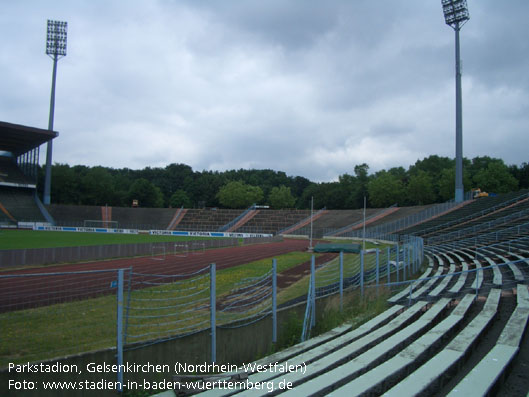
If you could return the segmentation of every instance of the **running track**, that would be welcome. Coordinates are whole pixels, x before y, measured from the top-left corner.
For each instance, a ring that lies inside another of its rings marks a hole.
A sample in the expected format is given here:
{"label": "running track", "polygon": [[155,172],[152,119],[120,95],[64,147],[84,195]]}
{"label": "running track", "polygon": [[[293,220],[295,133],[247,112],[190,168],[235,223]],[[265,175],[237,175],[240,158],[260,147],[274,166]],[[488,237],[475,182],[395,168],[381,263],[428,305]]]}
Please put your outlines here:
{"label": "running track", "polygon": [[[2,272],[0,276],[7,275],[18,275],[17,277],[0,278],[0,312],[9,311],[52,304],[114,293],[115,289],[110,288],[112,281],[116,280],[116,272],[101,272],[81,274],[63,274],[69,272],[97,271],[124,268],[131,268],[134,273],[165,275],[182,275],[196,272],[207,267],[211,263],[215,263],[218,270],[247,263],[252,261],[269,258],[290,252],[307,250],[308,240],[298,240],[289,239],[280,242],[207,250],[200,254],[190,254],[186,257],[168,256],[161,258],[154,259],[150,257],[130,258],[75,264],[52,266],[14,271]],[[57,275],[45,275],[51,273],[62,273]],[[28,276],[36,273],[40,274],[37,276]],[[19,275],[28,275],[23,278]]]}

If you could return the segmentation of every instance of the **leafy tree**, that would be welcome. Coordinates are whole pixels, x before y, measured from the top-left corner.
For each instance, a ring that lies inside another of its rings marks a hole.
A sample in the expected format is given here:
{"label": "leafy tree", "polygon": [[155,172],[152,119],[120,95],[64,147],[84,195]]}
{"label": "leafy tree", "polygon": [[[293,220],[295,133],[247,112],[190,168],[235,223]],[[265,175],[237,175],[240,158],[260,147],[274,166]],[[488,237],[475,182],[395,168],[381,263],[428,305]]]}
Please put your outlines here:
{"label": "leafy tree", "polygon": [[386,171],[379,171],[376,175],[368,184],[369,199],[371,204],[371,206],[381,208],[388,207],[402,200],[404,192],[404,186],[399,178]]}
{"label": "leafy tree", "polygon": [[219,190],[218,195],[219,202],[225,207],[230,208],[245,208],[250,206],[251,204],[260,202],[263,198],[263,192],[260,187],[248,185],[241,181],[230,181]]}
{"label": "leafy tree", "polygon": [[390,169],[387,172],[395,177],[405,184],[408,178],[408,174],[404,168],[402,167],[394,167]]}
{"label": "leafy tree", "polygon": [[84,204],[93,205],[100,205],[113,204],[114,199],[113,178],[107,169],[103,167],[93,167],[91,168],[86,168],[82,174],[80,181],[80,187],[81,197],[83,197]]}
{"label": "leafy tree", "polygon": [[81,200],[79,193],[79,178],[74,169],[66,164],[54,164],[52,172],[51,195],[53,202],[67,204],[80,204]]}
{"label": "leafy tree", "polygon": [[414,165],[410,166],[409,170],[409,174],[413,175],[419,171],[423,171],[430,175],[434,179],[440,176],[440,175],[444,169],[454,167],[454,160],[447,157],[441,157],[436,155],[432,155],[421,160],[417,160]]}
{"label": "leafy tree", "polygon": [[321,208],[325,207],[328,209],[341,209],[346,208],[345,205],[347,198],[348,200],[347,193],[339,182],[333,182],[327,183],[312,184],[306,188],[302,196],[303,208],[310,208],[311,204],[311,198],[314,198],[314,208]]}
{"label": "leafy tree", "polygon": [[469,172],[472,180],[476,174],[482,170],[487,169],[489,164],[495,162],[499,162],[503,163],[502,159],[492,158],[488,156],[477,156],[465,165],[465,170]]}
{"label": "leafy tree", "polygon": [[[438,184],[439,190],[439,196],[442,202],[454,199],[455,195],[455,165],[450,168],[444,169],[441,173]],[[463,168],[463,183],[465,191],[469,191],[472,187],[472,183],[467,168]]]}
{"label": "leafy tree", "polygon": [[324,194],[324,188],[322,188],[322,184],[312,183],[305,188],[301,197],[297,202],[301,204],[299,208],[307,208],[305,209],[311,208],[311,201],[314,200],[314,208],[321,208],[328,205],[326,201],[326,197]]}
{"label": "leafy tree", "polygon": [[183,164],[178,164],[172,163],[164,168],[161,172],[156,184],[161,189],[167,204],[174,206],[172,203],[172,197],[178,190],[186,192],[187,199],[191,204],[186,204],[186,207],[191,207],[192,203],[186,191],[192,184],[194,177],[194,172],[190,166]]}
{"label": "leafy tree", "polygon": [[500,193],[505,193],[516,190],[518,187],[518,181],[510,174],[508,167],[504,164],[502,160],[490,161],[486,168],[481,170],[476,173],[473,179],[476,186],[480,188],[482,191]]}
{"label": "leafy tree", "polygon": [[435,202],[436,196],[434,192],[432,178],[429,174],[422,170],[418,170],[415,174],[411,176],[409,182],[407,186],[407,192],[406,196],[407,200],[407,204],[416,205],[420,205],[429,204]]}
{"label": "leafy tree", "polygon": [[297,176],[292,179],[291,187],[291,191],[293,195],[297,198],[297,202],[296,206],[299,208],[303,208],[301,206],[301,200],[300,200],[303,193],[306,188],[311,185],[312,182],[306,178],[299,176]]}
{"label": "leafy tree", "polygon": [[186,191],[190,194],[192,201],[199,206],[204,206],[215,207],[219,206],[218,192],[226,182],[224,175],[218,172],[204,171],[197,175],[192,184]]}
{"label": "leafy tree", "polygon": [[165,167],[165,179],[167,179],[170,185],[175,191],[179,189],[184,189],[191,184],[194,178],[194,173],[191,167],[187,165],[183,164],[177,164],[173,163]]}
{"label": "leafy tree", "polygon": [[163,196],[160,189],[144,178],[140,178],[135,181],[131,185],[128,193],[129,201],[130,202],[135,199],[139,201],[139,205],[142,207],[163,207]]}
{"label": "leafy tree", "polygon": [[364,197],[368,197],[369,193],[368,187],[369,179],[368,173],[369,167],[366,163],[362,163],[364,164],[354,166],[354,172],[356,177],[357,185],[355,192],[354,204],[353,208],[363,208]]}
{"label": "leafy tree", "polygon": [[523,163],[522,163],[520,167],[513,165],[509,167],[509,170],[513,177],[517,179],[519,183],[519,187],[522,189],[526,189],[529,188],[529,164],[525,162]]}
{"label": "leafy tree", "polygon": [[178,208],[184,206],[182,207],[188,208],[192,207],[192,202],[189,197],[187,193],[183,190],[182,189],[178,189],[171,195],[170,200],[170,206],[174,208]]}
{"label": "leafy tree", "polygon": [[276,209],[289,208],[293,208],[296,203],[296,200],[290,191],[290,188],[283,185],[277,187],[273,187],[268,196],[268,203],[271,207]]}
{"label": "leafy tree", "polygon": [[363,201],[363,194],[362,196],[363,187],[357,177],[351,175],[346,173],[340,176],[338,181],[340,189],[338,193],[341,204],[339,208],[343,209],[354,208],[361,195]]}
{"label": "leafy tree", "polygon": [[114,200],[111,205],[120,206],[130,206],[131,204],[128,196],[129,190],[131,185],[135,179],[129,169],[125,169],[121,170],[114,170],[113,175],[113,180]]}
{"label": "leafy tree", "polygon": [[[172,163],[165,167],[147,167],[140,170],[93,167],[78,165],[71,167],[65,164],[54,164],[52,171],[52,199],[53,203],[95,205],[131,206],[131,190],[134,184],[142,178],[151,184],[145,191],[159,189],[154,195],[154,200],[141,201],[141,206],[185,206],[190,207],[196,205],[233,207],[233,203],[226,205],[220,202],[220,190],[230,181],[238,181],[254,189],[259,200],[242,201],[235,206],[241,208],[259,201],[264,197],[269,199],[273,189],[275,194],[282,187],[289,189],[297,208],[310,208],[311,197],[314,197],[315,208],[325,207],[332,209],[362,208],[365,195],[369,199],[370,205],[383,206],[395,203],[407,205],[446,201],[454,197],[454,159],[433,155],[417,161],[406,171],[401,167],[395,167],[374,175],[369,175],[369,167],[366,163],[354,166],[354,174],[342,174],[336,182],[315,183],[304,177],[290,177],[283,172],[264,169],[195,172],[188,165]],[[500,193],[518,188],[529,188],[529,163],[507,167],[502,160],[485,156],[463,160],[464,184],[467,191],[476,186],[486,191]],[[44,183],[44,168],[38,167],[38,190],[41,194]],[[391,182],[386,188],[378,178]],[[379,196],[370,198],[371,193]],[[158,201],[160,193],[163,201]],[[242,196],[248,196],[248,190]],[[138,186],[145,185],[144,181]]]}

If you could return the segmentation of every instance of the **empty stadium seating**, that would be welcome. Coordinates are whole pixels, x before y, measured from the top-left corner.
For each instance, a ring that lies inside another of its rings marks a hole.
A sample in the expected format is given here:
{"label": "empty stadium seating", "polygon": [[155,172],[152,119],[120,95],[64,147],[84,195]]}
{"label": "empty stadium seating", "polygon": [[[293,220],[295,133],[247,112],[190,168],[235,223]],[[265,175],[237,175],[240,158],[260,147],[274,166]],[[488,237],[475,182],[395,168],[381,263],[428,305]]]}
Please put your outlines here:
{"label": "empty stadium seating", "polygon": [[14,159],[7,156],[0,156],[0,225],[5,226],[16,226],[21,222],[47,222],[46,216],[42,212],[37,204],[35,192],[35,182],[24,175],[17,165]]}
{"label": "empty stadium seating", "polygon": [[18,167],[15,161],[10,157],[0,156],[0,185],[4,184],[5,185],[15,186],[17,185],[26,186],[28,185],[34,188],[35,186],[35,181],[31,180],[30,178],[26,177]]}
{"label": "empty stadium seating", "polygon": [[[510,371],[517,371],[517,355],[528,337],[526,330],[529,317],[529,225],[523,214],[527,204],[523,195],[507,195],[485,202],[467,205],[446,216],[414,230],[418,233],[427,233],[431,236],[452,236],[425,247],[426,254],[422,275],[388,300],[392,304],[387,311],[354,330],[347,330],[344,326],[286,350],[260,360],[261,364],[279,362],[305,366],[303,371],[293,370],[287,374],[270,371],[248,373],[248,380],[254,383],[267,382],[275,388],[272,394],[299,396],[359,396],[472,395],[509,394],[501,383],[509,380]],[[242,396],[269,395],[270,389],[208,390],[203,395],[233,395]],[[510,218],[500,219],[518,213],[519,217]],[[291,389],[284,389],[285,382],[289,382]],[[525,365],[517,372],[524,374]],[[456,239],[452,233],[461,232]]]}
{"label": "empty stadium seating", "polygon": [[35,189],[17,188],[1,186],[0,189],[0,203],[5,210],[6,211],[2,211],[2,219],[6,222],[14,224],[21,222],[48,222],[40,210],[36,202],[35,193]]}

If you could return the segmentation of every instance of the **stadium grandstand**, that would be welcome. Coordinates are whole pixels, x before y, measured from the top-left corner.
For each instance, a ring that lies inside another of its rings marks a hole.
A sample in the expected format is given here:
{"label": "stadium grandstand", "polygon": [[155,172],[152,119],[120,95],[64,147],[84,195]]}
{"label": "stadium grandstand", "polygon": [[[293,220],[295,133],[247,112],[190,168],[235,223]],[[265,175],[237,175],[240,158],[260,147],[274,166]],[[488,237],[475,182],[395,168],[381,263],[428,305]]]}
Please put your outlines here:
{"label": "stadium grandstand", "polygon": [[[528,396],[529,384],[527,377],[529,342],[527,331],[529,318],[529,189],[488,197],[471,199],[459,204],[373,211],[365,216],[372,221],[366,235],[374,239],[388,239],[401,242],[410,237],[423,239],[424,245],[424,261],[418,279],[387,283],[386,288],[405,286],[400,291],[392,290],[386,310],[358,327],[344,324],[288,348],[259,359],[253,365],[245,365],[236,371],[208,376],[173,376],[180,389],[155,395],[159,397],[171,397],[200,388],[205,391],[199,395],[267,396],[271,393],[287,396],[479,396]],[[341,222],[343,226],[333,232],[328,231],[326,236],[347,235],[351,237],[363,233],[356,228],[360,213],[352,211],[347,213],[325,212],[315,224],[334,226]],[[204,386],[208,381],[231,382],[232,388],[209,390]],[[289,365],[289,371],[274,371],[280,365]],[[373,283],[373,295],[378,294],[378,286]],[[305,319],[310,318],[310,310],[306,309]],[[394,216],[401,211],[401,217]],[[267,368],[262,371],[253,368]]]}
{"label": "stadium grandstand", "polygon": [[0,122],[0,227],[21,227],[37,223],[53,223],[53,220],[37,196],[37,177],[40,146],[58,136],[58,132],[4,122]]}

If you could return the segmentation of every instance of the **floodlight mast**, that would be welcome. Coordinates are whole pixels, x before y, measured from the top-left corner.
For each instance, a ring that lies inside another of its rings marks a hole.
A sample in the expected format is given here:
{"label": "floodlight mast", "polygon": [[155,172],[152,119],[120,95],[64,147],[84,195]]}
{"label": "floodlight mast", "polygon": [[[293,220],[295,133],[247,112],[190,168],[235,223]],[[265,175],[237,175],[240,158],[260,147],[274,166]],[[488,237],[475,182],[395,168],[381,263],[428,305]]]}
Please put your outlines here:
{"label": "floodlight mast", "polygon": [[[48,130],[53,131],[55,99],[55,91],[57,67],[57,63],[60,58],[66,56],[67,38],[67,22],[48,20],[47,23],[47,31],[46,52],[53,60],[52,84],[51,91],[49,120]],[[50,205],[51,178],[52,152],[52,139],[47,144],[46,167],[44,193],[44,205]]]}
{"label": "floodlight mast", "polygon": [[461,28],[469,19],[469,15],[466,0],[441,0],[446,24],[452,27],[455,32],[456,83],[456,164],[455,187],[455,202],[462,202],[464,198],[463,174],[462,135],[462,100],[461,77],[460,47],[459,32]]}

